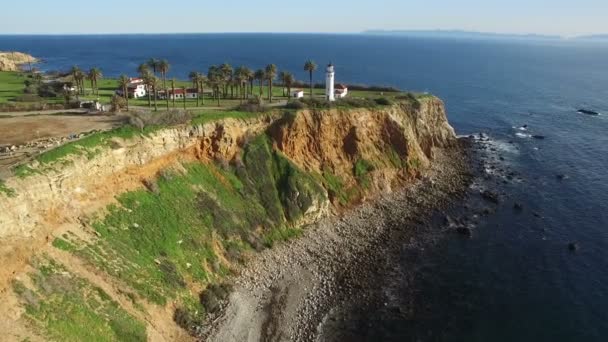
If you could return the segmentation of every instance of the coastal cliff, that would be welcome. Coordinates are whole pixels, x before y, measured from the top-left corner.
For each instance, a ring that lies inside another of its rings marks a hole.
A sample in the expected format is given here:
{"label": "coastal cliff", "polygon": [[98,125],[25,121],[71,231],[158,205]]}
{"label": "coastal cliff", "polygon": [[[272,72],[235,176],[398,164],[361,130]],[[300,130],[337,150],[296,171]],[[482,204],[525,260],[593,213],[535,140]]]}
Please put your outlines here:
{"label": "coastal cliff", "polygon": [[369,199],[418,183],[435,163],[436,153],[457,146],[456,137],[446,118],[443,102],[433,96],[370,108],[312,109],[285,113],[275,112],[246,119],[224,119],[200,124],[196,123],[136,134],[106,134],[96,147],[82,144],[22,167],[18,175],[5,181],[0,197],[0,236],[2,240],[0,284],[6,305],[0,311],[0,327],[18,338],[80,340],[96,335],[109,339],[190,340],[193,333],[201,334],[200,325],[216,316],[233,289],[233,277],[246,273],[248,264],[259,255],[264,255],[306,233],[310,225],[317,225],[337,215],[348,215],[352,207]]}
{"label": "coastal cliff", "polygon": [[30,55],[24,53],[18,52],[4,52],[0,51],[0,71],[19,71],[22,65],[30,63],[36,63],[37,59]]}

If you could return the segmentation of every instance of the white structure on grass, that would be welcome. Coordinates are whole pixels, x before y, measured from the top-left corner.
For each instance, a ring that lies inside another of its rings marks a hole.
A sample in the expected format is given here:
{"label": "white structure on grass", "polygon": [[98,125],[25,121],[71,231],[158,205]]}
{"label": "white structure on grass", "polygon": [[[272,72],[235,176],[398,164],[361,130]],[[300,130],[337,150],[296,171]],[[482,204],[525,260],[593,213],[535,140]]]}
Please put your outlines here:
{"label": "white structure on grass", "polygon": [[292,98],[297,99],[304,98],[304,91],[300,89],[294,89],[296,90],[292,90],[291,95]]}
{"label": "white structure on grass", "polygon": [[335,74],[334,67],[331,62],[327,67],[326,72],[326,99],[329,101],[335,101],[335,88],[334,90]]}

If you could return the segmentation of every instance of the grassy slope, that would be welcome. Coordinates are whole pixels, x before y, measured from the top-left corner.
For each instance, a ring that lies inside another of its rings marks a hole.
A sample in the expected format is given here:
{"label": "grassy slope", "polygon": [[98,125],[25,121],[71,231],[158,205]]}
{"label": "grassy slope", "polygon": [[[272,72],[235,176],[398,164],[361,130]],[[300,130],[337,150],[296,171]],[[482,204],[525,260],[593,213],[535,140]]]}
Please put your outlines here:
{"label": "grassy slope", "polygon": [[[147,187],[151,190],[132,191],[118,197],[119,204],[108,207],[108,215],[92,224],[99,237],[94,242],[85,242],[68,233],[52,242],[56,248],[72,253],[86,261],[93,267],[126,284],[123,289],[136,304],[143,300],[162,305],[172,301],[178,303],[180,315],[178,321],[184,326],[189,327],[199,322],[210,304],[208,299],[203,306],[195,289],[222,282],[230,273],[231,265],[243,262],[249,251],[270,247],[275,243],[297,235],[299,230],[293,223],[316,201],[325,201],[324,190],[313,177],[300,170],[272,148],[266,136],[262,134],[249,144],[243,152],[243,164],[222,169],[219,165],[196,163],[185,165],[185,172],[166,171]],[[71,303],[55,300],[51,316],[70,308]],[[102,332],[103,322],[96,322],[92,327]],[[53,330],[43,324],[42,328],[52,334]],[[102,336],[109,336],[106,330]]]}

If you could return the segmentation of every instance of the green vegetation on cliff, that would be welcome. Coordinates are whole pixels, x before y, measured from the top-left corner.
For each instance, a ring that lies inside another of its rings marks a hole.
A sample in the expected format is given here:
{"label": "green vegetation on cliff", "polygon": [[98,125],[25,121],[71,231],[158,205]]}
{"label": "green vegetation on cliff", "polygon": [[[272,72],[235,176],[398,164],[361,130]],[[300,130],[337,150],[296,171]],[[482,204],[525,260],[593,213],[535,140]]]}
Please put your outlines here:
{"label": "green vegetation on cliff", "polygon": [[266,135],[259,135],[244,147],[242,162],[231,165],[194,163],[184,165],[182,169],[165,170],[157,179],[145,181],[147,189],[128,192],[118,198],[119,204],[110,206],[106,217],[91,224],[99,237],[94,242],[85,242],[68,233],[52,242],[56,248],[75,254],[111,276],[118,279],[134,291],[134,300],[144,299],[162,306],[169,301],[181,302],[180,319],[187,325],[200,321],[206,309],[198,301],[198,293],[192,291],[193,285],[219,284],[230,273],[231,265],[245,261],[247,251],[258,250],[298,234],[297,221],[310,209],[326,202],[324,189],[314,178],[299,169],[278,152],[273,150]]}
{"label": "green vegetation on cliff", "polygon": [[33,284],[29,287],[18,281],[13,282],[13,289],[25,303],[26,311],[25,316],[36,328],[45,330],[48,336],[54,339],[62,341],[143,341],[147,340],[145,325],[128,314],[117,302],[113,301],[107,293],[83,279],[71,274],[61,265],[49,259],[42,259],[35,262],[37,270],[30,275]]}

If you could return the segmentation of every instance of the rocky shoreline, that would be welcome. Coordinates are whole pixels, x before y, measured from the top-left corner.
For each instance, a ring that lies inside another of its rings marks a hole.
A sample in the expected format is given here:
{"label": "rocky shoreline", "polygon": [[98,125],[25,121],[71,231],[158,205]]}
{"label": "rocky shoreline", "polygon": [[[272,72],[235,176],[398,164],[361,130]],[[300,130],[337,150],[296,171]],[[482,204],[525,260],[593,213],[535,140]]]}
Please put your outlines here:
{"label": "rocky shoreline", "polygon": [[218,314],[210,316],[198,330],[197,335],[201,340],[216,341],[297,341],[332,340],[324,328],[339,308],[354,301],[361,306],[376,304],[382,294],[378,282],[382,273],[388,270],[395,257],[404,245],[421,243],[417,238],[418,233],[432,220],[434,215],[465,194],[472,178],[471,168],[470,139],[461,139],[457,147],[434,151],[435,157],[431,167],[414,183],[401,191],[384,195],[349,212],[342,217],[330,217],[306,229],[301,237],[271,250],[267,250],[254,257],[243,271],[234,281],[234,290]]}

